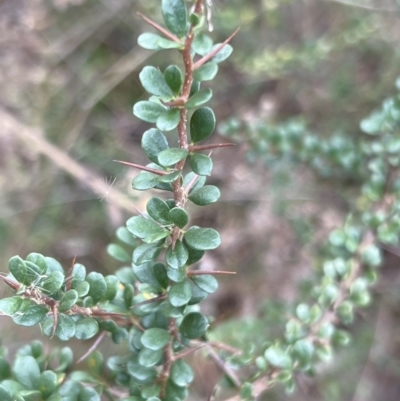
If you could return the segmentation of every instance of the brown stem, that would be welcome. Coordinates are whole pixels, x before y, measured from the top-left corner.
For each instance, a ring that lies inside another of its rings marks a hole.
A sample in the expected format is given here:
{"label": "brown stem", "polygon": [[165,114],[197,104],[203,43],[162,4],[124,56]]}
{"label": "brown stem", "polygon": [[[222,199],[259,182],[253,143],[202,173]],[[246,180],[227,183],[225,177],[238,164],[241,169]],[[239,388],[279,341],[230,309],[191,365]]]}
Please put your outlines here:
{"label": "brown stem", "polygon": [[176,331],[176,325],[174,319],[170,319],[169,324],[168,331],[172,334],[171,339],[164,349],[164,357],[165,361],[160,375],[161,387],[160,398],[163,399],[166,394],[166,388],[170,373],[173,361],[174,355],[173,347],[174,335],[173,335]]}
{"label": "brown stem", "polygon": [[236,272],[227,271],[209,270],[198,270],[194,271],[187,271],[186,275],[190,277],[190,276],[205,275],[236,275]]}
{"label": "brown stem", "polygon": [[218,148],[231,146],[235,146],[238,144],[232,143],[219,143],[221,144],[216,144],[198,145],[189,145],[189,149],[188,147],[189,152],[201,151],[205,150]]}
{"label": "brown stem", "polygon": [[112,160],[115,162],[126,165],[132,167],[148,172],[152,173],[156,175],[160,175],[161,176],[169,174],[169,172],[159,170],[152,168],[133,163],[126,162],[117,160]]}
{"label": "brown stem", "polygon": [[100,344],[104,338],[106,334],[106,333],[104,330],[98,337],[91,347],[88,349],[86,353],[79,358],[76,362],[76,363],[80,363],[86,359]]}

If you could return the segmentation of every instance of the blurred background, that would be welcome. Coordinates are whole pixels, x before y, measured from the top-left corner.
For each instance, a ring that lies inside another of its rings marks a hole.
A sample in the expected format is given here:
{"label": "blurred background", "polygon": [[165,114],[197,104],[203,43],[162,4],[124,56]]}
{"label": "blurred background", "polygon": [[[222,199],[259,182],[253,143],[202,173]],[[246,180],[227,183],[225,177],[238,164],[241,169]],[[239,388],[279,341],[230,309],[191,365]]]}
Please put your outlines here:
{"label": "blurred background", "polygon": [[[23,257],[33,251],[57,258],[67,269],[75,257],[91,271],[95,270],[110,274],[120,266],[107,255],[106,246],[115,239],[114,233],[138,208],[142,210],[151,194],[131,191],[131,180],[138,173],[112,161],[147,163],[140,148],[141,135],[149,126],[133,117],[132,105],[146,97],[137,75],[146,63],[163,68],[175,61],[173,52],[148,52],[137,45],[137,37],[144,31],[154,32],[135,13],[141,12],[161,23],[160,0],[0,0],[0,270],[5,271],[9,257],[19,254]],[[219,122],[232,118],[251,122],[284,123],[291,120],[301,121],[322,139],[339,132],[356,139],[361,135],[358,122],[395,91],[394,83],[400,72],[400,0],[214,0],[212,38],[220,43],[239,26],[240,31],[233,41],[234,53],[220,68],[218,78],[210,83],[214,92],[212,106]],[[331,229],[340,226],[351,205],[350,199],[359,189],[349,181],[344,188],[336,181],[318,178],[307,167],[283,161],[269,169],[252,157],[245,139],[237,147],[214,151],[214,174],[209,181],[221,187],[221,202],[206,208],[190,207],[194,224],[218,228],[222,235],[223,245],[205,257],[202,268],[237,271],[237,276],[222,279],[220,289],[205,306],[221,323],[216,335],[231,343],[239,343],[250,333],[257,342],[280,335],[285,315],[285,304],[294,300],[309,288],[314,273],[318,271],[318,249],[324,244]],[[267,393],[264,400],[333,401],[398,401],[400,397],[400,302],[399,248],[386,253],[386,262],[375,290],[373,306],[361,312],[352,330],[355,339],[348,349],[339,349],[332,363],[323,365],[314,379],[299,378],[299,389],[290,397],[278,388]],[[13,348],[41,335],[39,331],[13,326],[7,317],[0,317],[1,332],[5,344]],[[208,362],[195,359],[199,379],[193,389],[193,400],[202,400],[210,393],[215,374]],[[0,293],[4,297],[9,292],[1,284]],[[214,142],[227,140],[216,136]]]}

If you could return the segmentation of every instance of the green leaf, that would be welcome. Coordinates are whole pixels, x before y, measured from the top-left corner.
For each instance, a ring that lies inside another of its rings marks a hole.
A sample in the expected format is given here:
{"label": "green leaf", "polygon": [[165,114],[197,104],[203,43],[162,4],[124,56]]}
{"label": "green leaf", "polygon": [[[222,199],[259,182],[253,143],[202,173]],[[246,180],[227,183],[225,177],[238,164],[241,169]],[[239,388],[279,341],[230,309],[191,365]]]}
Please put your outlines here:
{"label": "green leaf", "polygon": [[192,116],[190,122],[190,133],[192,142],[195,143],[206,139],[214,132],[216,122],[214,113],[212,109],[205,107],[206,108],[201,108],[195,111]]}
{"label": "green leaf", "polygon": [[187,29],[188,20],[187,9],[184,0],[162,0],[161,9],[165,24],[170,31],[174,34],[179,37],[185,36]]}
{"label": "green leaf", "polygon": [[162,112],[157,119],[156,124],[158,129],[168,132],[174,129],[178,126],[180,119],[180,111],[178,108],[175,108]]}
{"label": "green leaf", "polygon": [[38,390],[39,389],[43,396],[45,398],[49,397],[53,392],[55,392],[58,386],[58,378],[56,373],[52,371],[48,370],[43,372],[42,372],[40,377]]}
{"label": "green leaf", "polygon": [[200,206],[204,206],[215,202],[219,199],[220,195],[220,191],[219,190],[216,186],[211,185],[207,185],[195,191],[194,191],[189,195],[189,199],[195,204]]}
{"label": "green leaf", "polygon": [[107,289],[106,293],[104,297],[107,300],[112,301],[115,297],[117,294],[120,283],[119,279],[115,276],[113,275],[109,275],[105,277],[105,278]]}
{"label": "green leaf", "polygon": [[39,269],[40,274],[42,274],[46,272],[48,267],[47,264],[46,260],[44,256],[38,253],[31,253],[26,257],[26,261],[28,261],[35,264]]}
{"label": "green leaf", "polygon": [[167,275],[170,280],[174,282],[183,282],[186,278],[186,271],[185,267],[179,268],[180,269],[175,269],[169,266],[167,268]]}
{"label": "green leaf", "polygon": [[176,248],[172,249],[172,245],[170,246],[169,247],[166,253],[166,261],[169,266],[175,269],[179,269],[181,267],[185,266],[186,263],[188,259],[188,253],[187,249],[180,240],[175,243],[175,247]]}
{"label": "green leaf", "polygon": [[165,174],[165,175],[159,177],[158,180],[159,183],[171,183],[173,182],[181,176],[182,172],[181,170],[177,170],[179,171],[175,171],[169,174]]}
{"label": "green leaf", "polygon": [[137,265],[138,265],[155,260],[159,254],[161,250],[161,248],[155,244],[142,244],[135,249],[133,253],[133,262]]}
{"label": "green leaf", "polygon": [[154,222],[141,216],[134,216],[127,221],[127,227],[130,232],[137,237],[148,243],[155,242],[169,235],[169,231],[166,230]]}
{"label": "green leaf", "polygon": [[195,173],[201,176],[209,176],[211,173],[213,167],[213,163],[211,158],[205,155],[201,154],[192,154],[190,157],[190,164],[193,171]]}
{"label": "green leaf", "polygon": [[213,94],[211,89],[207,88],[196,93],[192,96],[190,97],[185,106],[188,110],[191,109],[195,108],[207,102],[211,99]]}
{"label": "green leaf", "polygon": [[154,275],[156,278],[161,288],[165,289],[169,286],[169,282],[165,266],[161,263],[156,263],[153,267]]}
{"label": "green leaf", "polygon": [[143,384],[149,384],[153,382],[157,375],[157,370],[153,367],[145,367],[140,364],[134,357],[128,362],[127,367],[128,372],[136,383]]}
{"label": "green leaf", "polygon": [[170,209],[166,202],[162,199],[157,197],[152,197],[148,202],[146,206],[147,212],[152,219],[163,225],[167,225],[171,224],[171,222],[169,218],[169,213]]}
{"label": "green leaf", "polygon": [[41,286],[43,290],[48,292],[48,293],[52,294],[56,292],[63,286],[65,279],[65,274],[58,271],[53,271],[48,275],[44,281],[43,281]]}
{"label": "green leaf", "polygon": [[250,383],[247,382],[243,384],[240,390],[240,399],[242,400],[246,400],[251,399],[251,398],[253,395],[253,385]]}
{"label": "green leaf", "polygon": [[310,340],[304,339],[303,339],[296,341],[293,348],[293,352],[296,357],[300,360],[301,364],[306,365],[310,362],[312,357],[313,357],[315,350],[315,348],[313,344]]}
{"label": "green leaf", "polygon": [[158,183],[158,176],[152,173],[146,172],[142,172],[139,174],[133,179],[132,184],[132,188],[136,190],[142,191],[150,189],[155,187]]}
{"label": "green leaf", "polygon": [[133,110],[133,114],[138,118],[146,122],[155,123],[160,115],[161,114],[166,111],[166,107],[158,103],[150,101],[139,101],[134,105]]}
{"label": "green leaf", "polygon": [[61,298],[59,306],[59,311],[61,312],[65,312],[67,311],[75,305],[79,297],[78,292],[72,289],[63,294]]}
{"label": "green leaf", "polygon": [[163,133],[159,130],[154,128],[145,132],[142,137],[141,144],[142,148],[146,154],[149,159],[153,162],[158,164],[158,154],[162,151],[168,149],[168,142],[166,138]]}
{"label": "green leaf", "polygon": [[18,296],[13,296],[15,297],[11,297],[5,298],[0,300],[0,312],[4,314],[4,315],[8,315],[10,316],[12,315],[19,310],[22,304],[22,298]]}
{"label": "green leaf", "polygon": [[159,350],[164,348],[169,342],[171,338],[170,333],[166,330],[159,328],[151,328],[146,330],[141,337],[141,342],[143,346],[149,349],[154,350]]}
{"label": "green leaf", "polygon": [[[184,177],[183,183],[184,187],[187,187],[191,182],[191,188],[189,192],[190,193],[197,189],[201,188],[205,184],[206,180],[206,176],[197,176],[195,173],[191,172]],[[193,185],[193,181],[194,179],[194,183]]]}
{"label": "green leaf", "polygon": [[175,65],[171,65],[166,68],[164,72],[164,76],[165,80],[170,88],[175,94],[179,94],[182,87],[183,82],[183,78],[182,73],[179,67]]}
{"label": "green leaf", "polygon": [[171,380],[178,386],[183,387],[187,386],[192,382],[194,378],[194,374],[190,366],[185,362],[181,359],[178,359],[177,361],[173,363],[171,370]]}
{"label": "green leaf", "polygon": [[127,245],[131,246],[135,246],[136,245],[136,241],[134,237],[132,235],[126,228],[127,227],[119,227],[116,231],[116,235],[119,240],[123,242]]}
{"label": "green leaf", "polygon": [[116,260],[122,262],[130,262],[131,258],[127,251],[122,247],[120,245],[114,244],[109,244],[107,247],[107,253]]}
{"label": "green leaf", "polygon": [[5,358],[1,357],[0,358],[0,382],[10,377],[11,375],[11,369],[9,364]]}
{"label": "green leaf", "polygon": [[168,299],[172,306],[179,307],[187,304],[189,301],[192,295],[191,287],[190,283],[186,280],[178,283],[174,283],[171,287],[168,293]]}
{"label": "green leaf", "polygon": [[0,399],[3,401],[12,401],[10,393],[2,386],[0,384]]}
{"label": "green leaf", "polygon": [[150,367],[154,366],[160,361],[163,356],[163,349],[155,350],[150,349],[146,348],[142,348],[139,353],[138,358],[139,363],[143,366],[146,367]]}
{"label": "green leaf", "polygon": [[183,43],[179,43],[174,41],[169,40],[158,35],[153,33],[142,33],[138,38],[138,44],[143,48],[149,50],[160,50],[164,49],[183,48]]}
{"label": "green leaf", "polygon": [[75,263],[77,264],[74,264],[72,272],[72,276],[71,287],[75,289],[77,285],[78,285],[85,280],[86,274],[86,267],[81,264]]}
{"label": "green leaf", "polygon": [[208,62],[195,70],[193,76],[194,80],[201,82],[204,81],[208,81],[214,79],[218,72],[218,66],[216,63],[212,62]]}
{"label": "green leaf", "polygon": [[61,264],[55,259],[51,257],[45,257],[46,261],[47,267],[46,273],[49,274],[55,271],[57,271],[63,274],[64,274],[64,270]]}
{"label": "green leaf", "polygon": [[213,40],[208,36],[203,33],[198,33],[195,37],[192,44],[192,50],[196,53],[202,56],[209,54],[213,45]]}
{"label": "green leaf", "polygon": [[99,273],[95,272],[92,272],[87,275],[86,280],[89,284],[90,285],[89,294],[87,295],[91,296],[95,304],[101,300],[105,297],[107,290],[107,284],[103,275]]}
{"label": "green leaf", "polygon": [[165,167],[173,165],[186,158],[188,154],[188,151],[184,149],[178,148],[170,148],[160,152],[158,155],[158,162],[161,166],[165,166]]}
{"label": "green leaf", "polygon": [[187,263],[188,266],[193,264],[200,260],[203,256],[205,252],[202,250],[197,250],[192,248],[188,248],[189,255]]}
{"label": "green leaf", "polygon": [[150,66],[145,66],[142,70],[139,75],[140,80],[142,85],[147,92],[153,95],[158,96],[165,100],[169,100],[173,97],[173,93],[165,81],[163,74],[157,68]]}
{"label": "green leaf", "polygon": [[90,287],[89,283],[85,281],[84,281],[80,283],[75,287],[75,288],[79,296],[79,297],[83,297],[87,295],[89,293]]}
{"label": "green leaf", "polygon": [[279,346],[271,346],[265,351],[264,355],[267,361],[273,366],[281,368],[286,369],[290,368],[292,364],[292,361],[289,354],[285,351]]}
{"label": "green leaf", "polygon": [[39,384],[40,378],[40,369],[38,364],[36,360],[31,356],[23,356],[16,358],[13,368],[13,372],[15,377],[17,381],[23,385],[26,389],[33,390],[37,388]]}
{"label": "green leaf", "polygon": [[96,335],[99,331],[99,325],[96,319],[89,317],[87,317],[80,320],[76,323],[76,326],[75,337],[81,340],[84,340],[89,339]]}
{"label": "green leaf", "polygon": [[31,305],[25,313],[21,314],[17,314],[13,315],[13,322],[19,325],[28,327],[33,326],[41,322],[45,317],[48,311],[47,307],[40,305]]}
{"label": "green leaf", "polygon": [[217,248],[221,242],[219,233],[215,230],[211,228],[206,228],[192,227],[185,233],[184,238],[186,242],[191,248],[199,250],[209,250]]}
{"label": "green leaf", "polygon": [[208,321],[201,313],[193,312],[186,315],[183,320],[179,328],[180,333],[185,337],[189,339],[195,339],[200,337],[204,335],[209,325]]}
{"label": "green leaf", "polygon": [[26,285],[30,285],[37,275],[40,274],[39,269],[37,273],[33,271],[33,272],[28,271],[28,268],[26,264],[23,259],[18,256],[13,256],[9,261],[8,266],[9,270],[18,282]]}
{"label": "green leaf", "polygon": [[78,401],[99,401],[101,400],[100,396],[96,391],[96,390],[90,387],[86,387],[82,389],[79,395]]}
{"label": "green leaf", "polygon": [[196,285],[192,285],[192,296],[188,304],[190,305],[194,305],[197,304],[203,300],[208,296],[208,293],[202,290],[197,286]]}
{"label": "green leaf", "polygon": [[[75,334],[75,323],[71,317],[62,313],[60,313],[58,317],[58,323],[55,334],[59,337],[59,339],[63,341],[67,341],[71,339]],[[54,316],[47,316],[43,321],[42,325],[44,334],[50,336],[52,335],[54,324]]]}
{"label": "green leaf", "polygon": [[169,217],[170,221],[180,228],[182,228],[187,225],[188,221],[189,221],[189,217],[186,211],[182,208],[178,207],[173,207],[169,212]]}
{"label": "green leaf", "polygon": [[213,275],[195,275],[190,277],[192,280],[199,288],[208,293],[212,293],[216,291],[218,287],[218,282]]}
{"label": "green leaf", "polygon": [[[210,60],[212,61],[210,62],[219,63],[227,59],[232,53],[233,49],[231,45],[227,44]],[[215,44],[212,48],[210,52],[217,48],[217,47],[221,45],[222,44]]]}
{"label": "green leaf", "polygon": [[104,367],[104,359],[103,355],[100,351],[94,350],[89,356],[87,360],[87,366],[89,371],[93,374],[97,375],[101,375]]}
{"label": "green leaf", "polygon": [[22,391],[24,390],[24,388],[22,384],[16,381],[12,380],[5,380],[1,382],[1,384],[0,388],[2,388],[10,394],[11,396],[16,395]]}
{"label": "green leaf", "polygon": [[146,283],[155,288],[159,288],[159,282],[155,274],[154,270],[154,266],[151,265],[153,264],[143,264],[141,265],[134,265],[133,267],[133,271],[138,280],[142,283]]}

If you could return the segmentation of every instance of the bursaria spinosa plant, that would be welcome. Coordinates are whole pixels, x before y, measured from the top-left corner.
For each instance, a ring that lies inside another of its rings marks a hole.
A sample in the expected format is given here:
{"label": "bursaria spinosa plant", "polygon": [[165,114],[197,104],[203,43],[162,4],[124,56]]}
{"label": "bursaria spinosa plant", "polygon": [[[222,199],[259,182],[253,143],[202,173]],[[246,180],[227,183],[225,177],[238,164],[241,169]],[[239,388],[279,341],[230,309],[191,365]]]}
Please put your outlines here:
{"label": "bursaria spinosa plant", "polygon": [[[159,196],[150,197],[145,210],[130,218],[116,233],[119,242],[109,245],[108,254],[126,265],[108,277],[96,272],[88,273],[83,265],[75,261],[65,269],[54,259],[34,252],[23,258],[16,256],[9,260],[9,274],[1,278],[14,292],[13,296],[0,300],[0,313],[11,316],[16,325],[27,326],[40,325],[45,335],[65,341],[96,339],[77,363],[87,360],[86,370],[73,370],[73,351],[66,347],[46,353],[40,341],[36,341],[19,349],[12,364],[7,360],[5,347],[0,349],[0,401],[98,401],[102,399],[125,401],[177,401],[186,399],[195,374],[186,357],[194,352],[211,357],[225,377],[209,399],[251,400],[276,384],[282,384],[288,393],[294,391],[296,374],[314,374],[318,362],[331,358],[334,345],[348,344],[351,336],[342,328],[353,321],[355,308],[367,305],[371,299],[368,288],[376,279],[376,269],[381,263],[380,242],[391,244],[397,241],[400,228],[399,140],[396,136],[400,119],[400,98],[388,100],[384,108],[362,122],[362,129],[376,138],[359,144],[338,140],[322,145],[299,125],[246,127],[237,122],[225,123],[225,134],[236,135],[239,127],[248,133],[253,156],[280,158],[289,155],[298,162],[309,164],[318,172],[327,177],[327,170],[352,175],[361,183],[362,193],[356,208],[343,225],[329,235],[328,255],[321,268],[321,276],[310,298],[302,301],[293,308],[282,339],[264,341],[257,345],[247,344],[241,351],[227,344],[209,340],[210,319],[201,313],[201,302],[218,288],[217,275],[231,272],[196,270],[196,263],[208,252],[220,246],[220,235],[214,228],[191,226],[187,203],[203,206],[216,202],[220,196],[219,187],[205,183],[213,168],[211,150],[232,145],[231,143],[211,144],[204,143],[214,132],[216,124],[214,112],[207,104],[213,96],[211,88],[202,88],[203,81],[212,81],[218,73],[218,65],[230,56],[232,49],[229,43],[236,31],[222,43],[215,44],[205,30],[210,26],[210,1],[197,0],[189,4],[183,0],[161,0],[161,10],[165,27],[140,14],[153,31],[139,36],[138,43],[147,50],[173,52],[181,59],[163,70],[153,66],[144,66],[138,78],[150,97],[133,105],[133,112],[136,117],[155,126],[142,134],[141,146],[149,161],[146,166],[127,161],[118,161],[139,171],[131,184],[136,191],[159,190]],[[108,336],[121,347],[121,352],[105,361],[96,347]],[[218,391],[224,386],[230,389],[230,393]],[[178,146],[171,147],[176,133]]]}

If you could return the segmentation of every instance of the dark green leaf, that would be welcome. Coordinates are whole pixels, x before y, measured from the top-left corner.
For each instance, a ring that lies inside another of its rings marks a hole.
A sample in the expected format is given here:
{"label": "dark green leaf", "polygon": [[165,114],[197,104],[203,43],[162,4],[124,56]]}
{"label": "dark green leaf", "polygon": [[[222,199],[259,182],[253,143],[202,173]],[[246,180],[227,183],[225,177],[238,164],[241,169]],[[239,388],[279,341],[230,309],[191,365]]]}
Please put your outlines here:
{"label": "dark green leaf", "polygon": [[211,89],[207,88],[196,93],[191,97],[189,99],[185,105],[187,109],[192,109],[197,107],[207,102],[212,98],[212,94],[213,94]]}
{"label": "dark green leaf", "polygon": [[205,299],[208,295],[208,293],[202,290],[197,286],[196,285],[192,285],[192,296],[188,304],[191,305],[197,304],[198,303]]}
{"label": "dark green leaf", "polygon": [[169,282],[165,266],[161,263],[156,263],[153,267],[154,274],[161,288],[166,289],[168,286]]}
{"label": "dark green leaf", "polygon": [[156,242],[161,239],[169,235],[169,231],[166,230],[154,222],[141,216],[134,216],[127,221],[127,227],[130,232],[147,243]]}
{"label": "dark green leaf", "polygon": [[221,242],[219,233],[215,230],[211,228],[206,228],[192,227],[185,233],[184,238],[186,242],[191,248],[199,250],[209,250],[217,248]]}
{"label": "dark green leaf", "polygon": [[142,244],[135,249],[133,253],[133,262],[137,265],[138,265],[155,260],[159,254],[161,250],[161,248],[155,244]]}
{"label": "dark green leaf", "polygon": [[56,292],[62,287],[64,283],[65,277],[64,273],[62,273],[58,271],[52,271],[44,281],[42,281],[42,285],[41,286],[43,290],[48,292],[48,293],[52,294]]}
{"label": "dark green leaf", "polygon": [[158,155],[158,163],[163,166],[167,167],[173,165],[182,160],[186,158],[188,154],[188,151],[184,149],[178,148],[170,148],[160,152]]}
{"label": "dark green leaf", "polygon": [[13,322],[19,325],[28,327],[33,326],[41,322],[45,317],[48,311],[47,307],[39,305],[31,305],[25,313],[21,314],[17,313],[18,314],[13,315]]}
{"label": "dark green leaf", "polygon": [[184,0],[162,0],[161,9],[165,24],[170,31],[174,34],[179,37],[185,36],[187,29],[188,18],[187,13],[187,9]]}
{"label": "dark green leaf", "polygon": [[13,368],[13,372],[15,377],[26,389],[33,390],[37,388],[39,384],[40,376],[40,369],[38,364],[36,360],[31,356],[24,356],[22,357],[17,357],[14,364]]}
{"label": "dark green leaf", "polygon": [[185,337],[189,339],[195,339],[200,337],[204,335],[209,325],[208,321],[201,313],[193,312],[186,315],[183,320],[179,328],[180,333]]}
{"label": "dark green leaf", "polygon": [[172,130],[178,126],[180,119],[180,112],[178,108],[175,108],[165,111],[159,115],[156,122],[157,128],[161,130],[161,131],[165,131],[167,132]]}
{"label": "dark green leaf", "polygon": [[149,349],[154,350],[159,350],[164,348],[169,342],[171,338],[170,333],[166,330],[159,328],[151,328],[146,330],[141,337],[141,341],[142,345]]}
{"label": "dark green leaf", "polygon": [[198,33],[195,37],[192,44],[192,49],[198,54],[202,56],[209,54],[213,45],[213,42],[211,38],[203,33]]}
{"label": "dark green leaf", "polygon": [[116,260],[122,262],[130,262],[131,258],[127,251],[122,247],[120,245],[114,244],[109,244],[107,247],[107,253]]}
{"label": "dark green leaf", "polygon": [[[215,63],[219,63],[227,59],[231,54],[233,50],[232,46],[228,44],[227,44],[210,60]],[[217,44],[213,46],[211,50],[212,51],[222,44]]]}
{"label": "dark green leaf", "polygon": [[193,171],[195,173],[201,176],[209,176],[211,173],[213,167],[213,163],[211,158],[205,155],[201,154],[192,154],[190,157],[190,164]]}
{"label": "dark green leaf", "polygon": [[138,356],[138,361],[142,366],[147,367],[151,367],[156,365],[161,359],[163,355],[163,349],[155,350],[150,349],[146,348],[142,348]]}
{"label": "dark green leaf", "polygon": [[28,261],[34,263],[39,269],[39,273],[42,274],[46,272],[48,267],[47,264],[46,260],[44,256],[38,253],[31,253],[26,257],[26,261]]}
{"label": "dark green leaf", "polygon": [[201,108],[195,111],[192,116],[190,122],[190,133],[192,142],[195,143],[206,139],[214,132],[216,122],[214,113],[212,109],[205,107],[206,108]]}
{"label": "dark green leaf", "polygon": [[175,282],[181,282],[185,280],[186,278],[186,268],[184,267],[177,269],[171,268],[173,267],[168,266],[167,269],[167,275],[169,279]]}
{"label": "dark green leaf", "polygon": [[152,197],[148,202],[146,206],[147,211],[150,217],[159,223],[163,225],[167,225],[171,224],[171,222],[169,218],[169,213],[170,209],[166,202],[162,199],[157,197]]}
{"label": "dark green leaf", "polygon": [[116,235],[119,240],[123,242],[127,245],[134,246],[136,245],[136,241],[134,237],[132,235],[126,228],[127,227],[119,227],[116,232]]}
{"label": "dark green leaf", "polygon": [[142,172],[139,174],[133,179],[132,184],[132,188],[136,190],[142,191],[150,189],[155,187],[158,183],[158,175],[153,174],[153,173],[146,172]]}
{"label": "dark green leaf", "polygon": [[183,184],[185,188],[190,184],[191,186],[189,193],[193,192],[193,191],[202,187],[203,187],[206,181],[206,177],[204,176],[197,176],[195,173],[191,172],[184,177]]}
{"label": "dark green leaf", "polygon": [[58,386],[58,378],[55,372],[48,370],[43,372],[42,372],[40,377],[39,386],[38,388],[42,394],[44,398],[46,398],[50,396],[56,390]]}
{"label": "dark green leaf", "polygon": [[192,382],[194,378],[194,374],[190,366],[185,362],[181,359],[178,359],[177,361],[173,363],[171,371],[171,380],[178,386],[183,387],[187,386]]}
{"label": "dark green leaf", "polygon": [[142,137],[141,145],[148,158],[153,162],[158,164],[158,154],[162,151],[168,149],[168,142],[166,138],[162,132],[157,129],[153,128],[145,132]]}
{"label": "dark green leaf", "polygon": [[212,62],[208,62],[195,70],[193,76],[195,80],[200,82],[204,81],[208,81],[214,79],[218,72],[218,66],[216,63]]}
{"label": "dark green leaf", "polygon": [[202,250],[198,250],[191,248],[188,249],[189,255],[187,263],[188,266],[195,263],[200,260],[203,256],[205,252]]}
{"label": "dark green leaf", "polygon": [[152,33],[142,33],[138,38],[138,44],[143,48],[149,50],[160,50],[165,49],[182,48],[184,44],[173,41],[164,38],[156,34]]}
{"label": "dark green leaf", "polygon": [[190,92],[189,97],[189,98],[193,96],[195,94],[200,90],[201,84],[199,81],[194,80],[192,83]]}
{"label": "dark green leaf", "polygon": [[169,291],[168,296],[169,301],[173,306],[178,307],[185,305],[188,303],[192,295],[191,287],[190,283],[186,280],[178,283],[174,283],[171,287]]}
{"label": "dark green leaf", "polygon": [[178,179],[181,175],[181,170],[179,170],[159,177],[158,180],[159,183],[171,183]]}
{"label": "dark green leaf", "polygon": [[120,283],[119,279],[115,276],[113,275],[109,275],[105,277],[105,278],[107,289],[106,293],[104,297],[107,300],[113,300],[117,294]]}
{"label": "dark green leaf", "polygon": [[0,358],[0,382],[10,377],[11,375],[11,369],[9,364],[5,358],[1,357]]}
{"label": "dark green leaf", "polygon": [[153,265],[149,263],[145,264],[138,265],[134,265],[133,268],[134,273],[138,280],[142,283],[146,283],[150,285],[155,288],[159,288],[159,282],[155,274]]}
{"label": "dark green leaf", "polygon": [[182,228],[187,225],[188,221],[189,221],[189,217],[186,211],[182,208],[178,207],[173,207],[169,212],[169,217],[170,221],[180,228]]}
{"label": "dark green leaf", "polygon": [[77,339],[84,340],[89,339],[91,338],[99,332],[99,325],[96,319],[89,317],[87,317],[80,320],[76,323],[76,328],[75,335]]}
{"label": "dark green leaf", "polygon": [[170,246],[169,247],[166,253],[166,261],[169,266],[175,269],[179,269],[181,267],[185,266],[186,263],[188,259],[188,253],[187,249],[180,240],[175,243],[175,247],[176,248],[172,249],[172,245]]}
{"label": "dark green leaf", "polygon": [[165,80],[170,88],[175,94],[179,94],[180,91],[183,83],[183,78],[182,73],[179,67],[175,65],[169,65],[164,72],[164,76]]}
{"label": "dark green leaf", "polygon": [[153,102],[149,101],[139,101],[134,105],[133,110],[133,114],[138,118],[144,121],[151,123],[155,123],[160,114],[166,111],[166,107],[158,103]]}
{"label": "dark green leaf", "polygon": [[22,298],[17,296],[6,298],[0,300],[0,312],[4,314],[5,315],[12,315],[19,310],[22,304]]}
{"label": "dark green leaf", "polygon": [[194,191],[189,195],[189,199],[195,204],[200,206],[204,206],[215,202],[219,199],[220,195],[220,191],[219,190],[216,186],[211,185],[207,185],[195,191]]}
{"label": "dark green leaf", "polygon": [[89,283],[90,287],[89,292],[89,296],[91,296],[95,304],[101,300],[105,297],[107,290],[107,285],[104,276],[101,274],[96,272],[92,272],[87,275],[86,280]]}
{"label": "dark green leaf", "polygon": [[156,68],[151,66],[145,66],[139,74],[139,78],[143,87],[144,87],[147,92],[153,95],[161,97],[165,100],[169,100],[173,97],[173,93],[165,81],[163,74]]}
{"label": "dark green leaf", "polygon": [[64,312],[68,311],[71,307],[75,305],[79,297],[78,292],[72,289],[63,294],[61,298],[59,306],[59,310],[60,312]]}
{"label": "dark green leaf", "polygon": [[272,365],[280,368],[287,369],[291,367],[292,363],[292,361],[289,354],[279,346],[271,346],[265,351],[264,355],[267,361]]}
{"label": "dark green leaf", "polygon": [[218,287],[218,282],[213,275],[195,275],[190,277],[193,281],[199,288],[208,293],[212,293],[216,291]]}

